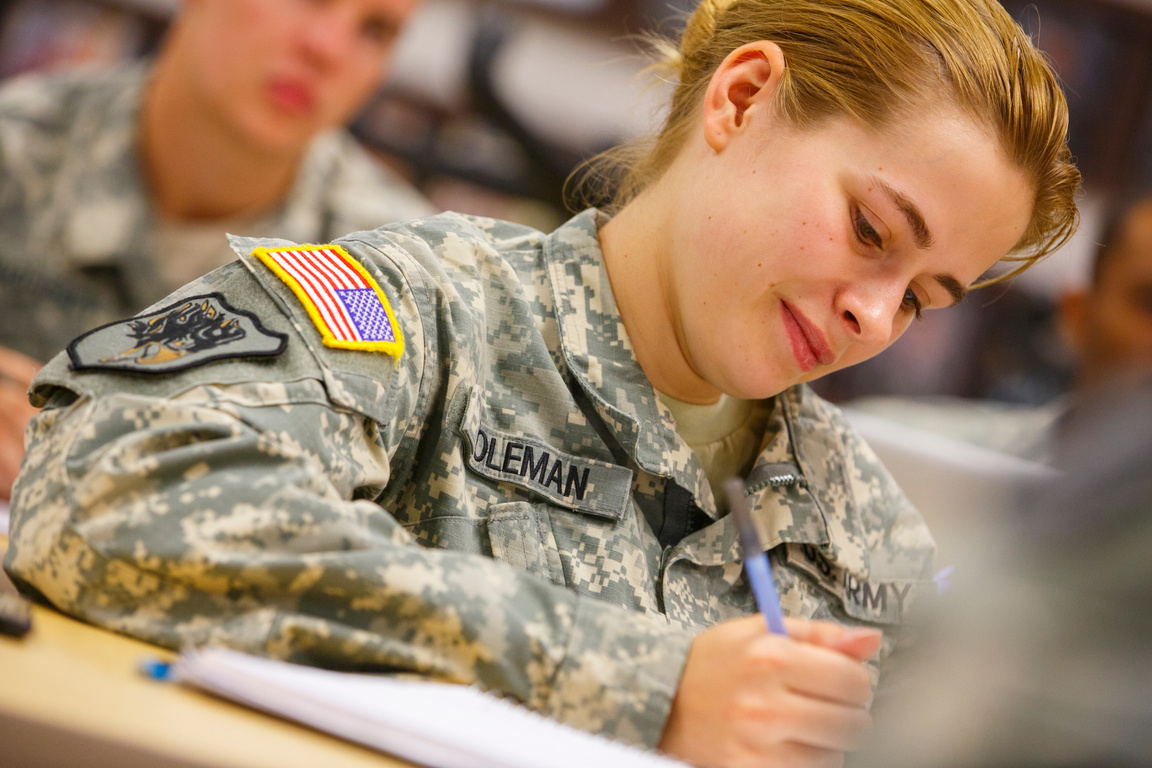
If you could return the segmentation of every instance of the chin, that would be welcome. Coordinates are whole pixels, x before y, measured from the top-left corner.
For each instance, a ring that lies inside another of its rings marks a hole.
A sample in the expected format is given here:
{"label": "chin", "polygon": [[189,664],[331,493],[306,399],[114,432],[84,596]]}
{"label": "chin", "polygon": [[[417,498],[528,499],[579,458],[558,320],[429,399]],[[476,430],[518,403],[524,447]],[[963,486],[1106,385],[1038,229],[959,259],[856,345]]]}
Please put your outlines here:
{"label": "chin", "polygon": [[746,371],[742,371],[735,377],[729,380],[729,385],[721,388],[724,393],[732,397],[744,400],[763,400],[774,396],[796,384],[799,380],[785,379],[773,372],[767,372],[762,376],[755,379],[747,379]]}
{"label": "chin", "polygon": [[242,130],[250,144],[265,151],[274,153],[295,152],[306,146],[320,130],[313,122],[287,117],[273,110],[264,110],[265,114],[253,116],[243,124]]}

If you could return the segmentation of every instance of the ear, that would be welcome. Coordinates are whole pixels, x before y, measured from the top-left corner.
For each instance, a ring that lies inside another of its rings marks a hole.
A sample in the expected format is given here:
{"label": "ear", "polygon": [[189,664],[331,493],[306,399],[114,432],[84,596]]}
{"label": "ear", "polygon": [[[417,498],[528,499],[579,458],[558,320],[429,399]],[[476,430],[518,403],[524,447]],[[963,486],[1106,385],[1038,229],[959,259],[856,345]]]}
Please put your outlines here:
{"label": "ear", "polygon": [[769,109],[782,77],[785,65],[784,54],[777,44],[766,41],[757,41],[737,48],[727,56],[714,73],[704,97],[703,112],[705,139],[711,148],[717,152],[722,151],[734,136],[745,130],[751,111]]}
{"label": "ear", "polygon": [[1084,290],[1069,290],[1060,296],[1058,302],[1058,312],[1060,333],[1061,337],[1079,357],[1083,355],[1088,335],[1087,323],[1090,298]]}

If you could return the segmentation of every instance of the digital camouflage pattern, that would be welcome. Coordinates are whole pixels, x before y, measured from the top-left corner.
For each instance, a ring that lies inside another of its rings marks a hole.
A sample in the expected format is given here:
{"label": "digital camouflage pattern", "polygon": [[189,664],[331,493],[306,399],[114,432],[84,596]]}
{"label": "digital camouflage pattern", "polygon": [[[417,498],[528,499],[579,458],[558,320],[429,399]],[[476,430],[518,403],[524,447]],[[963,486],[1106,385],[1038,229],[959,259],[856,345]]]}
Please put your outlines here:
{"label": "digital camouflage pattern", "polygon": [[[571,725],[650,746],[658,741],[692,637],[705,626],[755,611],[733,526],[717,510],[704,472],[636,362],[614,301],[596,237],[598,214],[589,210],[548,236],[513,224],[450,214],[347,236],[337,241],[373,275],[388,297],[407,342],[401,357],[329,348],[289,288],[249,253],[286,242],[233,238],[241,259],[176,292],[169,303],[214,292],[290,340],[278,358],[214,361],[173,375],[71,370],[61,355],[41,372],[33,395],[47,406],[33,424],[23,470],[13,492],[11,542],[5,566],[18,583],[85,620],[171,647],[214,642],[260,654],[342,669],[415,672],[436,679],[479,684]],[[921,519],[837,410],[800,385],[774,398],[761,453],[748,481],[753,510],[788,615],[883,627],[886,656],[901,639],[903,615],[930,581],[933,542]]]}
{"label": "digital camouflage pattern", "polygon": [[[0,89],[0,289],[0,345],[47,361],[82,331],[135,314],[179,287],[166,276],[161,260],[180,260],[185,254],[160,248],[155,241],[159,215],[150,205],[137,148],[139,107],[149,70],[141,64],[102,73],[92,72],[19,78]],[[303,242],[328,240],[344,233],[429,214],[433,209],[411,186],[370,157],[346,131],[334,131],[314,138],[287,201],[257,224],[264,230],[245,234],[275,234]],[[233,258],[221,231],[221,264]]]}

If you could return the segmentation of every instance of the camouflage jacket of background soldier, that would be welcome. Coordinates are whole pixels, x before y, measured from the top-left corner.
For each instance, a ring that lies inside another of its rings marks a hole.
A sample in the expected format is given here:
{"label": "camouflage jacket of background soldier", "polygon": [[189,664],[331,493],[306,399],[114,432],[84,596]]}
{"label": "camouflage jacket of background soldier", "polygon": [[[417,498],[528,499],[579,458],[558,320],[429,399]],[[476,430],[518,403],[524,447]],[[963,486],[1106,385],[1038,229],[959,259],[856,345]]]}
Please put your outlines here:
{"label": "camouflage jacket of background soldier", "polygon": [[[150,374],[95,368],[71,372],[66,354],[47,365],[33,391],[49,404],[31,426],[29,448],[13,496],[10,548],[5,566],[19,584],[83,619],[170,647],[212,641],[253,652],[336,668],[413,671],[433,678],[480,684],[572,725],[651,746],[659,739],[692,637],[701,627],[755,611],[730,520],[718,515],[704,472],[635,360],[612,296],[596,236],[597,214],[589,210],[548,236],[516,225],[449,214],[339,239],[389,296],[406,345],[401,356],[329,348],[289,287],[250,253],[285,242],[233,238],[241,259],[180,290],[138,323],[143,327],[194,309],[248,329],[245,338],[169,362],[183,371]],[[774,398],[761,453],[749,478],[749,493],[787,614],[883,627],[886,655],[896,645],[904,612],[930,580],[933,542],[920,517],[837,410],[800,385]],[[123,339],[78,350],[81,362],[121,361],[134,344]]]}
{"label": "camouflage jacket of background soldier", "polygon": [[[139,64],[103,73],[93,72],[19,78],[0,89],[0,344],[46,361],[82,330],[134,314],[181,286],[169,283],[158,265],[162,259],[181,259],[181,253],[161,252],[152,241],[158,225],[157,213],[150,204],[138,154],[137,116],[149,69]],[[345,130],[320,134],[312,144],[284,206],[261,220],[263,231],[244,234],[273,234],[301,241],[323,241],[345,233],[432,213],[431,207],[410,185],[372,159]],[[221,232],[221,262],[231,259]]]}

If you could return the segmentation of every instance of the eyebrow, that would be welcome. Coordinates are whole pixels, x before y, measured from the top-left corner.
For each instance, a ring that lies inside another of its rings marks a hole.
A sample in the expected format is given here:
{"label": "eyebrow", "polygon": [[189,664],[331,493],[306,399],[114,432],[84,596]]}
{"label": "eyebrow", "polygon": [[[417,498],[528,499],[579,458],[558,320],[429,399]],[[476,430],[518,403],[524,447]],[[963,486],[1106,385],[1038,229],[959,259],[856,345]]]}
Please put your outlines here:
{"label": "eyebrow", "polygon": [[934,244],[934,239],[928,228],[924,218],[919,209],[911,199],[880,179],[872,178],[869,182],[881,188],[891,199],[904,216],[911,228],[916,245],[923,250],[931,248]]}
{"label": "eyebrow", "polygon": [[[882,189],[885,194],[889,196],[906,219],[912,231],[915,243],[921,250],[926,250],[934,246],[934,238],[929,230],[921,212],[912,200],[882,180],[873,177],[870,182]],[[936,282],[948,292],[953,300],[953,306],[963,301],[967,294],[967,288],[956,278],[948,274],[938,274],[933,276]]]}
{"label": "eyebrow", "polygon": [[933,276],[934,280],[946,290],[950,294],[953,299],[953,306],[964,300],[968,292],[966,287],[956,278],[948,274],[938,274]]}

